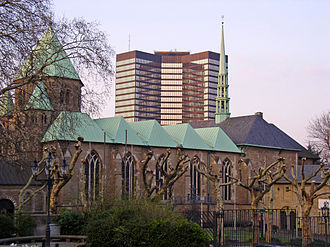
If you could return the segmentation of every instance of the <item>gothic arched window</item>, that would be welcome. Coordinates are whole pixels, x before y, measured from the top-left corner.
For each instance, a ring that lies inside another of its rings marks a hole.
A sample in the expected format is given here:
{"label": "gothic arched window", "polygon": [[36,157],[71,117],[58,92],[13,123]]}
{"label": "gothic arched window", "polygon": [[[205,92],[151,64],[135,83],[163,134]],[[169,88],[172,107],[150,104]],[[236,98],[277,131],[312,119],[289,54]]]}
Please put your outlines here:
{"label": "gothic arched window", "polygon": [[134,192],[134,159],[131,153],[129,151],[128,154],[127,152],[122,160],[122,193],[123,197],[131,198],[133,196]]}
{"label": "gothic arched window", "polygon": [[[231,181],[230,177],[231,175],[231,165],[229,160],[225,160],[223,163],[223,182],[226,183]],[[225,186],[224,187],[224,192],[223,194],[224,200],[231,200],[231,185],[227,185]]]}
{"label": "gothic arched window", "polygon": [[88,155],[85,162],[85,172],[84,170],[85,178],[85,193],[86,201],[94,201],[98,199],[100,190],[100,159],[98,155],[95,151],[91,151]]}
{"label": "gothic arched window", "polygon": [[[163,185],[164,181],[164,177],[161,173],[158,167],[164,162],[165,155],[163,153],[158,159],[156,165],[156,182],[159,181],[159,188],[156,189],[156,192],[158,192],[160,187]],[[163,169],[166,174],[168,170],[168,163],[167,160],[164,164]],[[163,196],[163,200],[168,200],[168,192],[169,191],[165,190]]]}
{"label": "gothic arched window", "polygon": [[201,176],[199,172],[197,170],[195,166],[196,165],[198,165],[199,168],[199,164],[193,163],[195,162],[190,162],[190,181],[191,199],[194,200],[198,200],[200,199],[201,191]]}

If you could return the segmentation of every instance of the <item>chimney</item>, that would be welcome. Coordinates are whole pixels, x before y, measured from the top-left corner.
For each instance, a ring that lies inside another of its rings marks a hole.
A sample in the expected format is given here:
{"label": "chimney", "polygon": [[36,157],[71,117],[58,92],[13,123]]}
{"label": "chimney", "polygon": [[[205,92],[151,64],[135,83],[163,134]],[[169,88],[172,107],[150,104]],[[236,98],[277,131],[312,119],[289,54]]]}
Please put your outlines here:
{"label": "chimney", "polygon": [[256,112],[255,115],[260,116],[263,120],[263,113],[261,112]]}

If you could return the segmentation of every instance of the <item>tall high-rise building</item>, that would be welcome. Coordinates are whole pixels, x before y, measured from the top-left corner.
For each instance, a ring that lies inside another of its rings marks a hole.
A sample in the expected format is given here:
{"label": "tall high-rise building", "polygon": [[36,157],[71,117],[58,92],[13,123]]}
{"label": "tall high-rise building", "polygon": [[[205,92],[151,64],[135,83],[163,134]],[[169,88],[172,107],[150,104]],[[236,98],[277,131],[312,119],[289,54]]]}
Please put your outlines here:
{"label": "tall high-rise building", "polygon": [[[209,51],[197,53],[170,51],[149,53],[138,51],[132,51],[123,53],[117,55],[116,72],[116,108],[115,112],[117,116],[122,116],[129,121],[137,121],[151,119],[155,119],[164,125],[181,123],[202,120],[215,120],[216,107],[216,103],[219,98],[216,93],[219,91],[218,78],[220,81],[221,66],[220,62],[220,73],[219,66],[220,54]],[[224,60],[225,72],[227,69],[228,57],[222,54]],[[222,103],[217,103],[221,106]]]}

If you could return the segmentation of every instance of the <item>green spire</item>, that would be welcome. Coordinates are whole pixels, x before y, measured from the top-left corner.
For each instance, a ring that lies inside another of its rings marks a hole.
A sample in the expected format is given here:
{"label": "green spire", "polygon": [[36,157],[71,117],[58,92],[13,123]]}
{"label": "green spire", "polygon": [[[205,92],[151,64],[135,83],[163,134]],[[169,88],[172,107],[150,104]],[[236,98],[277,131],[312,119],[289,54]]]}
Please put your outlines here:
{"label": "green spire", "polygon": [[[62,77],[72,79],[80,80],[79,76],[72,64],[56,35],[51,27],[49,27],[25,63],[22,67],[15,79],[16,80],[20,79],[34,75],[38,73],[49,76]],[[42,66],[46,66],[40,73],[39,71],[42,67]]]}
{"label": "green spire", "polygon": [[13,101],[12,102],[12,97],[9,91],[6,91],[0,98],[0,116],[4,116],[9,115],[13,112],[14,108]]}
{"label": "green spire", "polygon": [[221,42],[220,55],[219,70],[219,74],[225,74],[227,73],[225,57],[225,52],[224,35],[224,22],[222,22],[222,29]]}
{"label": "green spire", "polygon": [[33,109],[36,110],[47,110],[54,111],[54,109],[51,105],[47,92],[42,81],[39,81],[36,86],[26,106],[25,105],[25,110]]}
{"label": "green spire", "polygon": [[229,101],[230,99],[228,95],[228,73],[227,68],[225,51],[224,36],[224,23],[222,20],[221,48],[220,51],[219,71],[218,78],[217,93],[216,104],[215,123],[219,123],[230,117],[229,106]]}

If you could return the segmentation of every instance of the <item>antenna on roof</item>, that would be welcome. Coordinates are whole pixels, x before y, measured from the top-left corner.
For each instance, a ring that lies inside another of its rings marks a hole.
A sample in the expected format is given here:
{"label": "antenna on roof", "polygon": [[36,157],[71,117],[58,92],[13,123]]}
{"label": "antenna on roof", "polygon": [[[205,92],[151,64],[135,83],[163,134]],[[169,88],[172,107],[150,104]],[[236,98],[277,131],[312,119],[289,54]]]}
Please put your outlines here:
{"label": "antenna on roof", "polygon": [[128,51],[130,51],[130,45],[131,41],[130,37],[130,33],[129,32],[128,43]]}

